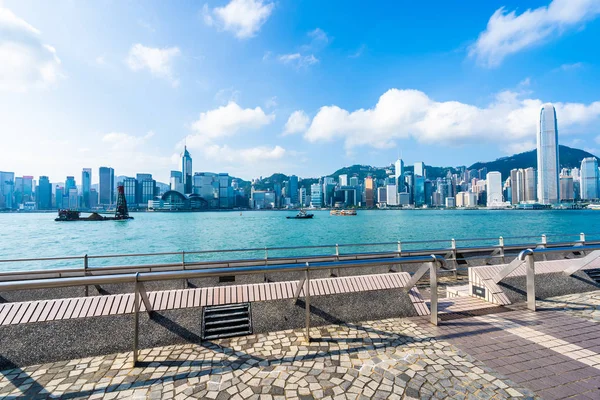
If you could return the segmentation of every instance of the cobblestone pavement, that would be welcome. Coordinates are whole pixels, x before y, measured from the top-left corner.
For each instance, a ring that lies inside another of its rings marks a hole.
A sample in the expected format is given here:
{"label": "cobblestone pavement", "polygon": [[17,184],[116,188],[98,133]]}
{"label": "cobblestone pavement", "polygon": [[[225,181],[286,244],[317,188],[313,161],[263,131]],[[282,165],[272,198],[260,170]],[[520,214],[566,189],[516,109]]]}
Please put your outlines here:
{"label": "cobblestone pavement", "polygon": [[409,319],[391,319],[355,325],[334,325],[313,329],[310,334],[314,339],[308,344],[304,339],[302,330],[274,332],[195,345],[183,345],[149,349],[141,352],[142,367],[130,368],[131,352],[34,366],[0,372],[0,397],[60,398],[140,398],[279,399],[314,399],[412,398],[419,399],[452,397],[478,399],[524,397],[534,397],[533,392],[519,386],[447,342],[434,339]]}
{"label": "cobblestone pavement", "polygon": [[539,308],[566,312],[570,315],[586,319],[595,322],[600,322],[600,291],[554,297],[543,301],[539,301],[536,303]]}

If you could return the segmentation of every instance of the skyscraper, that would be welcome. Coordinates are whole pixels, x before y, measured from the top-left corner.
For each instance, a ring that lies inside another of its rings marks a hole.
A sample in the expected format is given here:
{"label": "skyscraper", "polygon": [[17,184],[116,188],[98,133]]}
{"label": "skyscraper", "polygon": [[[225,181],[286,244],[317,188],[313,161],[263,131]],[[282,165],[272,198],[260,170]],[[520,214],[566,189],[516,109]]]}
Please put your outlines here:
{"label": "skyscraper", "polygon": [[534,168],[530,167],[524,170],[524,201],[531,202],[536,201],[537,188],[536,181],[536,172]]}
{"label": "skyscraper", "polygon": [[510,174],[511,184],[510,188],[511,194],[511,204],[518,204],[525,200],[525,174],[523,169],[513,169]]}
{"label": "skyscraper", "polygon": [[69,190],[73,189],[77,189],[76,182],[73,176],[67,176],[66,179],[65,183],[65,187],[66,193],[69,193]]}
{"label": "skyscraper", "polygon": [[114,200],[114,169],[109,167],[100,167],[99,172],[99,204],[105,206],[113,204]]}
{"label": "skyscraper", "polygon": [[364,181],[365,187],[365,199],[366,207],[370,208],[374,206],[374,181],[372,177],[366,177]]}
{"label": "skyscraper", "polygon": [[193,177],[192,168],[192,159],[190,154],[187,150],[186,145],[184,148],[184,152],[182,155],[182,172],[183,182],[184,194],[193,194],[193,186],[192,175]]}
{"label": "skyscraper", "polygon": [[502,190],[502,181],[500,172],[493,171],[487,173],[486,178],[487,207],[500,205],[503,201]]}
{"label": "skyscraper", "polygon": [[298,192],[298,177],[295,175],[291,175],[289,179],[289,184],[290,192],[288,195],[290,198],[291,203],[295,205],[299,203]]}
{"label": "skyscraper", "polygon": [[170,178],[170,190],[179,191],[177,192],[183,193],[182,172],[180,171],[171,171]]}
{"label": "skyscraper", "polygon": [[581,200],[592,200],[598,198],[598,163],[596,157],[587,157],[582,160],[581,165],[580,176],[580,180]]}
{"label": "skyscraper", "polygon": [[40,176],[39,181],[38,187],[36,191],[37,205],[38,210],[47,210],[51,208],[52,204],[52,187],[48,177],[46,176]]}
{"label": "skyscraper", "polygon": [[14,203],[13,199],[14,195],[14,172],[4,172],[0,171],[0,209],[7,208],[5,209],[10,209],[14,208]]}
{"label": "skyscraper", "polygon": [[398,158],[394,164],[395,168],[395,173],[396,185],[398,192],[404,192],[404,163],[402,159]]}
{"label": "skyscraper", "polygon": [[83,208],[86,209],[90,208],[90,192],[91,186],[92,172],[91,168],[83,168],[82,173],[82,188]]}
{"label": "skyscraper", "polygon": [[555,110],[552,104],[548,103],[541,106],[537,136],[537,166],[538,176],[537,183],[538,201],[543,204],[555,204],[559,202],[559,165],[558,142],[558,134],[556,114]]}

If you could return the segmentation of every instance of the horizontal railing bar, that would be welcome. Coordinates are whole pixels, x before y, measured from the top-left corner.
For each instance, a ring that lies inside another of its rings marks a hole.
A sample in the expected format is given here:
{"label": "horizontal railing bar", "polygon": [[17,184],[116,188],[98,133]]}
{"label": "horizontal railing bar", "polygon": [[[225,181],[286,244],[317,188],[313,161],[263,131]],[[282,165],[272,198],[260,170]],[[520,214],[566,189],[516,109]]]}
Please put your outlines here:
{"label": "horizontal railing bar", "polygon": [[84,256],[65,256],[63,257],[54,257],[36,258],[14,259],[4,259],[0,260],[0,263],[24,262],[41,261],[56,261],[65,260],[84,259]]}
{"label": "horizontal railing bar", "polygon": [[[262,274],[271,272],[288,272],[327,269],[371,266],[390,261],[390,259],[370,259],[368,260],[360,260],[325,262],[309,264],[286,264],[270,266],[256,266],[234,267],[226,269],[220,268],[154,272],[143,272],[118,275],[88,276],[64,278],[56,278],[24,281],[0,282],[0,291],[56,288],[89,285],[99,285],[140,282],[186,279],[209,277],[254,274]],[[396,257],[395,261],[402,264],[431,262],[431,256],[421,256],[417,257]],[[442,263],[443,257],[437,257]]]}

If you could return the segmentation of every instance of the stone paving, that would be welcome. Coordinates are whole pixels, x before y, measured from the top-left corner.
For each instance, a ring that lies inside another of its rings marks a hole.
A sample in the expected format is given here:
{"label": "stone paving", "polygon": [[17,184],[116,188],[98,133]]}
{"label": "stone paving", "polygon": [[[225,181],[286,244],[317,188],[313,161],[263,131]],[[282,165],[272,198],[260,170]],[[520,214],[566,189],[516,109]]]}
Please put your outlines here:
{"label": "stone paving", "polygon": [[312,342],[306,343],[303,330],[283,331],[195,344],[172,346],[142,350],[140,366],[131,369],[131,353],[122,353],[0,371],[0,398],[129,398],[284,399],[446,398],[493,399],[522,397],[599,399],[600,395],[600,317],[600,291],[545,299],[537,303],[539,312],[533,313],[523,309],[446,321],[436,328],[423,319],[390,319],[357,324],[333,325],[311,329]]}
{"label": "stone paving", "polygon": [[131,352],[34,366],[0,372],[0,397],[13,398],[21,396],[32,398],[134,398],[285,399],[317,399],[412,398],[417,399],[440,398],[467,398],[478,399],[524,397],[534,397],[533,392],[514,383],[445,341],[435,340],[409,319],[392,319],[354,325],[335,325],[313,329],[310,334],[314,339],[309,344],[304,340],[303,331],[283,331],[195,345],[170,346],[141,351],[142,367],[130,368]]}

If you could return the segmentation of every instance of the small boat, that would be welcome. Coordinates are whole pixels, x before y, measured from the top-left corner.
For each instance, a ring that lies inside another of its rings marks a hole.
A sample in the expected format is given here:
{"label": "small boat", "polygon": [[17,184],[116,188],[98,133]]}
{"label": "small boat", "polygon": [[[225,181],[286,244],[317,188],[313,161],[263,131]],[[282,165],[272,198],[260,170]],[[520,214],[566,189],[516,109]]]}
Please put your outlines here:
{"label": "small boat", "polygon": [[309,219],[313,218],[314,214],[309,213],[305,213],[307,212],[303,210],[300,210],[296,216],[288,216],[285,218],[290,219]]}
{"label": "small boat", "polygon": [[600,204],[589,204],[587,207],[588,209],[595,210],[600,210]]}

